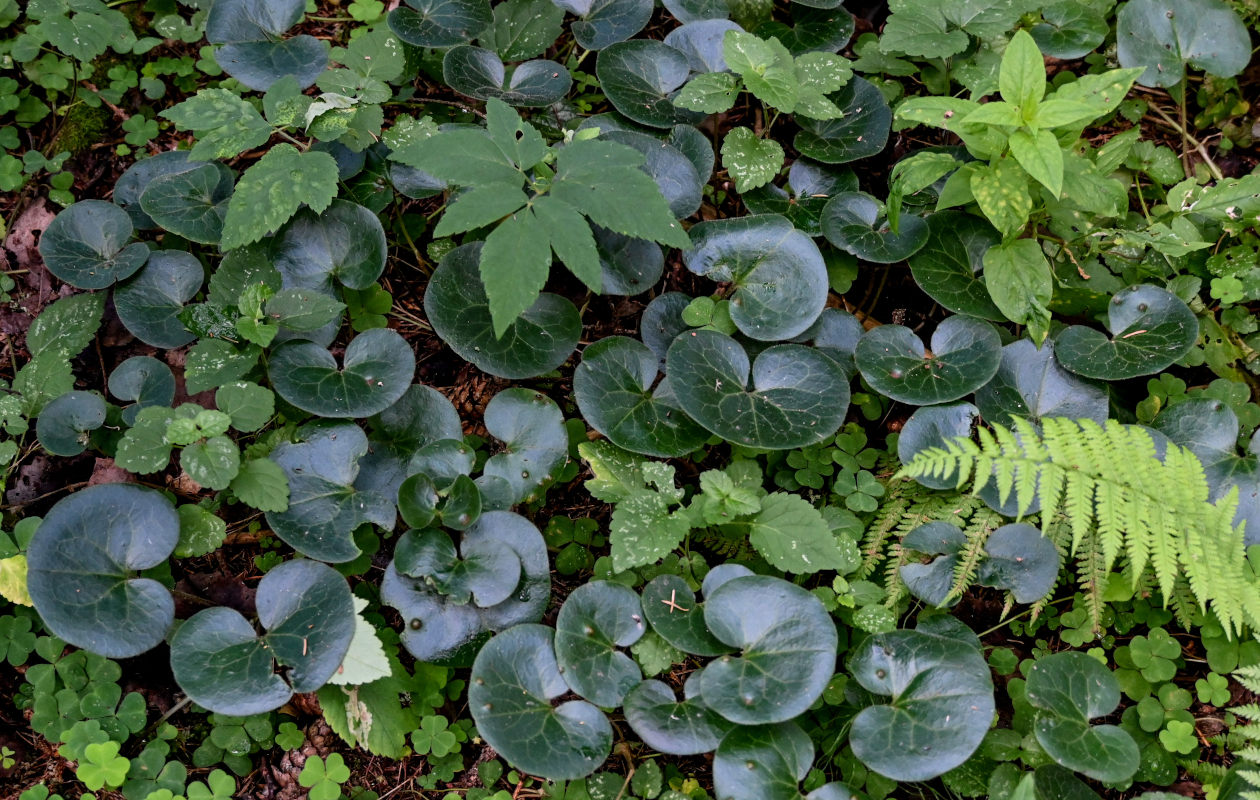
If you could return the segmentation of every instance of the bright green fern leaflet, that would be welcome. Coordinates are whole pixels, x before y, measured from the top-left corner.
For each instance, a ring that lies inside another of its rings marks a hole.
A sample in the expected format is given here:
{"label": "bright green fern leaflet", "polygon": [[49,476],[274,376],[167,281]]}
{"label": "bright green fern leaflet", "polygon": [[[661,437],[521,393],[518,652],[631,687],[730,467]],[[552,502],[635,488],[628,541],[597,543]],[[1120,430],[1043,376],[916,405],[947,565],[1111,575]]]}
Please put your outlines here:
{"label": "bright green fern leaflet", "polygon": [[[1244,800],[1260,800],[1260,723],[1260,704],[1249,703],[1242,705],[1234,706],[1229,709],[1235,716],[1246,721],[1247,725],[1234,725],[1230,732],[1230,749],[1239,762],[1237,769],[1238,777],[1249,787],[1238,794]],[[1252,693],[1260,693],[1260,666],[1253,665],[1240,668],[1234,672],[1234,678]]]}
{"label": "bright green fern leaflet", "polygon": [[1040,500],[1042,530],[1046,531],[1059,513],[1065,516],[1071,532],[1071,552],[1079,557],[1083,547],[1098,555],[1102,568],[1109,572],[1123,553],[1134,584],[1149,565],[1166,600],[1173,597],[1176,580],[1183,575],[1201,606],[1211,607],[1227,631],[1241,631],[1244,624],[1260,628],[1260,592],[1253,576],[1247,571],[1242,528],[1232,524],[1237,506],[1236,489],[1212,503],[1200,460],[1187,449],[1169,443],[1161,461],[1147,430],[1109,420],[1103,427],[1092,421],[1047,417],[1039,431],[1028,421],[1014,419],[1014,430],[997,426],[979,431],[978,443],[964,436],[945,441],[944,447],[925,449],[901,469],[899,477],[931,476],[957,479],[959,489],[971,482],[973,494],[994,481],[1004,503],[1014,491],[1018,508],[1024,511]]}

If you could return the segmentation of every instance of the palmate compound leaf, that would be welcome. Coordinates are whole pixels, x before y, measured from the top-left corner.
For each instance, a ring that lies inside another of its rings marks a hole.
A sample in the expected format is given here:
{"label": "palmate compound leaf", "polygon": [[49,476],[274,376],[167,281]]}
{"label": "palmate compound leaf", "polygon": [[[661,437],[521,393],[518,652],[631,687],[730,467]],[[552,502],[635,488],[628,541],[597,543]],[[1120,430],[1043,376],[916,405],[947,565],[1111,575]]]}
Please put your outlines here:
{"label": "palmate compound leaf", "polygon": [[187,330],[178,316],[187,302],[193,299],[205,280],[205,271],[195,256],[187,252],[172,250],[156,250],[151,253],[148,262],[137,274],[115,288],[113,298],[119,319],[130,332],[143,342],[155,347],[167,349],[179,348],[195,339],[194,335]]}
{"label": "palmate compound leaf", "polygon": [[1116,293],[1108,307],[1108,327],[1111,337],[1087,326],[1070,326],[1055,339],[1056,356],[1060,364],[1070,371],[1087,378],[1114,381],[1160,372],[1187,354],[1199,337],[1199,324],[1194,312],[1176,296],[1164,289],[1150,285],[1133,285]]}
{"label": "palmate compound leaf", "polygon": [[1120,783],[1132,777],[1139,765],[1139,750],[1131,735],[1115,725],[1090,726],[1089,720],[1110,714],[1120,702],[1120,686],[1111,671],[1097,660],[1082,652],[1061,652],[1038,659],[1029,671],[1026,687],[1026,699],[1038,712],[1033,726],[1037,741],[1054,760],[1063,766],[1103,782]]}
{"label": "palmate compound leaf", "polygon": [[605,760],[611,750],[612,734],[610,722],[596,706],[577,699],[553,705],[554,701],[569,691],[553,650],[553,631],[545,626],[530,624],[515,626],[491,639],[476,656],[468,689],[469,705],[479,733],[502,757],[524,772],[556,780],[574,779],[590,774]]}
{"label": "palmate compound leaf", "polygon": [[732,320],[739,330],[753,339],[768,341],[788,339],[803,333],[817,319],[825,304],[828,284],[826,265],[818,248],[810,237],[796,229],[787,218],[776,215],[758,215],[697,223],[689,232],[694,249],[684,254],[684,263],[690,271],[715,281],[735,285],[730,306]]}
{"label": "palmate compound leaf", "polygon": [[627,692],[639,684],[643,676],[637,663],[621,650],[636,643],[646,631],[640,599],[634,591],[622,584],[609,581],[594,581],[581,586],[569,595],[557,616],[554,646],[557,662],[567,684],[582,697],[601,707],[615,707],[621,704]]}
{"label": "palmate compound leaf", "polygon": [[313,342],[301,341],[286,342],[273,350],[267,372],[277,394],[299,409],[325,417],[358,418],[371,416],[387,409],[407,391],[415,372],[415,356],[407,342],[392,329],[380,328],[366,331],[353,339],[346,348],[340,368],[331,353]]}
{"label": "palmate compound leaf", "polygon": [[1145,67],[1145,72],[1137,79],[1141,85],[1165,87],[1176,85],[1184,78],[1187,65],[1225,79],[1245,70],[1251,56],[1250,36],[1246,26],[1235,11],[1222,0],[1131,0],[1121,6],[1117,15],[1117,45],[1119,61],[1123,67]]}
{"label": "palmate compound leaf", "polygon": [[691,75],[687,54],[659,41],[642,39],[612,44],[600,52],[596,64],[596,72],[601,88],[618,111],[635,122],[651,127],[668,128],[678,123],[695,124],[704,119],[705,114],[675,106],[673,100]]}
{"label": "palmate compound leaf", "polygon": [[835,246],[868,262],[888,264],[905,260],[923,247],[929,239],[928,225],[922,218],[905,214],[900,215],[898,231],[891,229],[878,200],[864,192],[842,192],[833,196],[823,209],[820,222],[824,236]]}
{"label": "palmate compound leaf", "polygon": [[919,338],[908,328],[898,325],[882,325],[867,331],[856,347],[855,360],[862,375],[877,392],[900,402],[920,406],[949,402],[961,398],[987,383],[997,373],[1001,356],[1001,341],[995,329],[987,322],[963,316],[952,316],[943,321],[932,335],[930,354]]}
{"label": "palmate compound leaf", "polygon": [[149,255],[149,247],[143,243],[127,243],[133,232],[131,217],[119,207],[101,200],[84,200],[69,206],[54,218],[40,237],[39,251],[47,268],[55,277],[80,289],[102,289],[131,276],[143,266]]}
{"label": "palmate compound leaf", "polygon": [[667,369],[674,393],[685,412],[713,433],[738,444],[767,449],[792,449],[818,442],[835,433],[844,419],[849,404],[849,381],[839,364],[819,350],[795,344],[776,345],[763,351],[751,362],[743,347],[734,339],[712,330],[697,330],[678,336],[668,350]]}
{"label": "palmate compound leaf", "polygon": [[161,642],[174,618],[174,602],[168,590],[155,580],[135,577],[135,572],[164,563],[179,540],[179,517],[171,503],[160,493],[130,484],[108,484],[83,489],[56,502],[36,531],[27,550],[28,586],[34,605],[50,632],[69,643],[111,659],[137,656]]}
{"label": "palmate compound leaf", "polygon": [[692,451],[708,438],[708,433],[681,410],[666,380],[658,381],[659,358],[646,345],[627,337],[606,337],[587,347],[574,376],[574,397],[583,416],[590,425],[618,446],[643,455],[665,458],[678,457]]}
{"label": "palmate compound leaf", "polygon": [[488,433],[502,443],[502,449],[487,460],[483,469],[483,475],[501,478],[510,487],[509,504],[514,505],[535,496],[538,489],[552,480],[568,458],[568,435],[564,426],[563,415],[556,403],[539,392],[517,387],[506,389],[493,397],[485,408],[483,419]]}
{"label": "palmate compound leaf", "polygon": [[966,639],[919,630],[898,630],[869,637],[849,657],[849,671],[862,687],[873,694],[888,697],[888,702],[863,709],[854,719],[848,738],[856,756],[873,771],[897,781],[924,781],[942,774],[964,763],[979,746],[989,727],[994,711],[993,687],[990,670],[979,649]]}
{"label": "palmate compound leaf", "polygon": [[171,638],[171,667],[177,683],[194,702],[216,713],[243,716],[271,711],[287,702],[294,692],[312,692],[324,685],[343,663],[356,629],[356,614],[348,584],[338,572],[323,564],[301,559],[283,563],[269,571],[259,584],[256,599],[258,622],[265,632],[259,636],[252,624],[236,610],[220,606],[198,612],[180,627]]}
{"label": "palmate compound leaf", "polygon": [[835,625],[819,600],[806,590],[781,579],[767,576],[747,576],[733,578],[707,594],[704,613],[706,626],[716,639],[740,651],[737,655],[721,656],[706,666],[700,678],[700,695],[705,705],[732,722],[747,726],[787,721],[804,712],[819,697],[834,673],[838,640]]}

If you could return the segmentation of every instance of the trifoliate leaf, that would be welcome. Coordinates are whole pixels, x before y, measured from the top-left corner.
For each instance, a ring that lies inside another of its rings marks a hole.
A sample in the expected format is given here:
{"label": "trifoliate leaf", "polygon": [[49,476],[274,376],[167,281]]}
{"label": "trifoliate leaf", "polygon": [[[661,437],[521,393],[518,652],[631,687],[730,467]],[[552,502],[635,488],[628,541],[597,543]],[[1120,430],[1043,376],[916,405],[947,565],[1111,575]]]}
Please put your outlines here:
{"label": "trifoliate leaf", "polygon": [[225,251],[249,244],[278,229],[305,204],[316,212],[324,211],[337,195],[339,174],[336,160],[328,153],[315,151],[301,152],[290,144],[277,144],[256,163],[244,172],[229,203],[220,246]]}

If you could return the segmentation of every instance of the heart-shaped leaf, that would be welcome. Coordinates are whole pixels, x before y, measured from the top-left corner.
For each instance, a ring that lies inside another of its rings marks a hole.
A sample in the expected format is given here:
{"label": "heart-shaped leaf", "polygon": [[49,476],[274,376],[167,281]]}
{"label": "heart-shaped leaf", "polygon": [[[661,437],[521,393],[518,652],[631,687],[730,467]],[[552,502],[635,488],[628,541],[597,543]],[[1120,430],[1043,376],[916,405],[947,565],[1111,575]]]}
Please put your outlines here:
{"label": "heart-shaped leaf", "polygon": [[473,537],[472,541],[463,541],[458,552],[448,533],[431,528],[423,530],[412,530],[404,533],[397,543],[393,565],[400,574],[413,578],[428,579],[437,590],[455,604],[464,605],[471,600],[476,606],[485,607],[505,601],[519,583],[521,570],[520,559],[509,549],[497,547],[493,541],[484,537]]}
{"label": "heart-shaped leaf", "polygon": [[367,417],[385,410],[407,391],[415,372],[415,357],[410,347],[400,335],[386,327],[366,331],[354,338],[346,348],[340,369],[332,354],[314,342],[288,341],[273,350],[268,369],[273,387],[280,396],[297,408],[325,417]]}
{"label": "heart-shaped leaf", "polygon": [[232,42],[224,45],[215,52],[215,60],[224,71],[248,88],[265,92],[277,82],[287,77],[295,79],[299,88],[304,89],[314,84],[326,67],[328,59],[328,45],[313,36],[303,34],[279,41]]}
{"label": "heart-shaped leaf", "polygon": [[133,356],[122,363],[109,375],[108,388],[111,395],[123,401],[133,401],[122,412],[123,422],[134,426],[137,413],[144,408],[152,406],[169,406],[174,399],[176,384],[172,371],[165,363],[148,356]]}
{"label": "heart-shaped leaf", "polygon": [[869,194],[858,192],[842,192],[833,196],[823,209],[820,222],[824,236],[837,247],[872,263],[895,263],[906,259],[926,245],[929,236],[927,222],[920,217],[904,214],[900,215],[898,231],[891,230],[881,203]]}
{"label": "heart-shaped leaf", "polygon": [[856,191],[858,187],[857,176],[847,168],[838,169],[812,162],[806,159],[796,159],[788,172],[788,192],[772,184],[742,194],[742,198],[752,214],[777,214],[787,217],[797,229],[810,237],[822,236],[821,216],[828,199],[839,192]]}
{"label": "heart-shaped leaf", "polygon": [[1065,60],[1073,60],[1085,57],[1103,43],[1110,29],[1105,12],[1083,0],[1068,0],[1047,5],[1042,11],[1043,22],[1033,26],[1030,32],[1039,49],[1046,55]]}
{"label": "heart-shaped leaf", "polygon": [[596,72],[601,88],[618,111],[635,122],[651,127],[668,128],[678,123],[696,124],[706,115],[674,106],[673,99],[691,74],[686,54],[660,41],[641,39],[611,45],[600,52],[596,64]]}
{"label": "heart-shaped leaf", "polygon": [[908,328],[898,325],[882,325],[867,331],[856,347],[855,360],[862,375],[877,392],[900,402],[915,405],[932,405],[957,400],[989,382],[996,373],[1001,360],[1001,343],[998,334],[989,323],[965,316],[952,316],[943,321],[932,335],[930,353],[925,349],[921,340]]}
{"label": "heart-shaped leaf", "polygon": [[925,245],[908,259],[915,282],[934,300],[953,312],[995,321],[1004,321],[1005,317],[992,300],[981,273],[984,253],[1001,241],[1000,234],[984,220],[958,211],[944,211],[930,215],[927,219],[928,236]]}
{"label": "heart-shaped leaf", "polygon": [[679,575],[664,574],[652,579],[642,590],[643,612],[654,631],[670,644],[686,653],[702,656],[717,656],[730,652],[732,648],[717,640],[709,631],[705,624],[703,606],[697,599],[695,594]]}
{"label": "heart-shaped leaf", "polygon": [[486,30],[494,21],[488,0],[406,0],[405,4],[391,11],[388,18],[389,27],[402,41],[418,47],[435,48],[450,47],[468,42]]}
{"label": "heart-shaped leaf", "polygon": [[579,46],[587,50],[596,51],[629,39],[643,29],[651,19],[654,4],[649,0],[552,0],[559,6],[579,18],[571,23],[570,30]]}
{"label": "heart-shaped leaf", "polygon": [[463,605],[452,603],[425,579],[416,579],[401,575],[392,561],[386,569],[381,585],[381,602],[398,610],[403,619],[402,643],[415,658],[424,662],[457,666],[466,666],[489,635],[477,607],[470,604]]}
{"label": "heart-shaped leaf", "polygon": [[954,575],[960,560],[959,554],[967,544],[966,536],[958,526],[942,521],[935,521],[918,526],[902,539],[902,549],[937,556],[929,563],[910,562],[903,565],[899,571],[907,589],[917,598],[936,607],[945,607],[957,602],[957,597],[950,597],[955,582]]}
{"label": "heart-shaped leaf", "polygon": [[574,397],[583,416],[590,425],[620,447],[645,455],[664,458],[678,457],[695,450],[709,435],[681,410],[666,380],[657,383],[659,360],[647,346],[626,337],[604,337],[587,348],[574,375]]}
{"label": "heart-shaped leaf", "polygon": [[829,98],[845,112],[843,116],[832,120],[822,121],[798,117],[797,121],[801,129],[792,142],[801,155],[823,163],[834,164],[846,163],[879,153],[884,149],[891,126],[892,114],[887,102],[880,91],[868,81],[855,76],[841,89]]}
{"label": "heart-shaped leaf", "polygon": [[136,229],[148,229],[158,226],[140,207],[140,199],[149,183],[159,177],[199,167],[201,162],[189,162],[189,150],[173,150],[162,152],[135,162],[119,177],[114,187],[113,202],[125,210],[131,218]]}
{"label": "heart-shaped leaf", "polygon": [[1037,659],[1028,673],[1026,688],[1027,701],[1038,711],[1033,727],[1036,739],[1049,756],[1061,765],[1103,782],[1121,783],[1132,777],[1139,765],[1139,749],[1128,732],[1114,725],[1091,726],[1089,720],[1110,714],[1120,702],[1120,687],[1112,672],[1095,658],[1080,652],[1061,652]]}
{"label": "heart-shaped leaf", "polygon": [[53,399],[40,412],[37,420],[36,433],[41,445],[52,455],[67,457],[78,455],[86,449],[90,432],[98,429],[104,424],[106,417],[105,401],[98,392],[70,391]]}
{"label": "heart-shaped leaf", "polygon": [[446,83],[458,92],[482,100],[495,98],[517,107],[543,107],[560,100],[568,92],[572,82],[569,72],[563,65],[547,60],[528,61],[515,67],[509,77],[505,65],[494,51],[469,45],[458,45],[447,51],[443,61],[443,76]]}
{"label": "heart-shaped leaf", "polygon": [[1223,0],[1131,0],[1121,6],[1117,14],[1117,46],[1119,61],[1123,67],[1144,67],[1145,71],[1136,81],[1142,85],[1165,87],[1176,85],[1183,79],[1187,65],[1225,79],[1234,76],[1245,69],[1251,57],[1251,38],[1246,26],[1235,11]]}
{"label": "heart-shaped leaf", "polygon": [[[369,420],[371,430],[369,451],[360,462],[360,484],[365,487],[369,486],[391,497],[397,495],[401,484],[411,471],[408,466],[413,455],[439,440],[459,440],[463,434],[460,418],[450,401],[438,391],[428,386],[418,384],[409,387],[400,400]],[[408,521],[414,528],[428,524]]]}
{"label": "heart-shaped leaf", "polygon": [[612,728],[603,713],[589,702],[575,700],[553,705],[553,701],[570,691],[555,658],[552,629],[539,625],[520,625],[495,636],[481,650],[475,659],[468,689],[469,706],[481,737],[511,764],[525,772],[557,780],[578,778],[592,773],[606,758],[612,746]]}
{"label": "heart-shaped leaf", "polygon": [[[699,697],[689,693],[684,701],[677,700],[672,690],[660,681],[646,680],[627,692],[623,704],[623,713],[634,732],[643,742],[656,751],[672,755],[696,755],[713,751],[727,732],[733,728],[733,724],[704,706]],[[689,677],[686,687],[692,691],[698,680]]]}
{"label": "heart-shaped leaf", "polygon": [[1100,424],[1108,418],[1109,405],[1106,391],[1100,386],[1077,376],[1062,368],[1055,357],[1055,342],[1047,340],[1039,349],[1029,340],[1023,339],[1004,346],[999,370],[990,382],[976,391],[975,403],[987,421],[1009,426],[1012,418],[1019,417],[1036,421],[1047,416],[1094,420]]}
{"label": "heart-shaped leaf", "polygon": [[838,309],[826,308],[819,319],[806,335],[816,348],[825,353],[838,363],[850,375],[856,372],[854,355],[857,343],[865,332],[863,325],[852,313]]}
{"label": "heart-shaped leaf", "polygon": [[741,725],[759,725],[789,720],[804,712],[819,697],[834,673],[838,641],[835,625],[819,600],[807,590],[780,579],[767,576],[747,576],[731,579],[707,594],[704,612],[706,626],[716,639],[740,651],[740,655],[722,656],[706,666],[700,678],[700,694],[706,706],[731,721]]}
{"label": "heart-shaped leaf", "polygon": [[690,328],[682,318],[683,311],[690,303],[692,298],[681,292],[665,292],[652,300],[644,310],[640,322],[640,335],[643,342],[658,358],[660,371],[664,372],[668,348],[677,336]]}
{"label": "heart-shaped leaf", "polygon": [[473,243],[455,249],[443,258],[431,277],[424,296],[426,314],[435,331],[459,356],[492,375],[509,379],[533,377],[554,369],[564,362],[574,350],[581,333],[581,319],[573,303],[557,295],[541,292],[537,301],[510,325],[501,338],[496,338],[487,300],[479,272],[481,243]]}
{"label": "heart-shaped leaf", "polygon": [[747,353],[736,340],[712,330],[698,330],[678,337],[669,349],[667,363],[673,391],[682,409],[708,430],[732,442],[762,449],[793,449],[816,443],[835,433],[844,420],[849,400],[848,378],[838,364],[819,350],[795,344],[776,345],[761,352],[751,364]]}
{"label": "heart-shaped leaf", "polygon": [[804,332],[817,318],[824,306],[828,289],[826,265],[817,247],[809,236],[795,229],[788,219],[775,215],[758,215],[697,223],[689,232],[694,247],[683,255],[688,270],[718,282],[735,284],[730,306],[731,319],[739,330],[749,337],[762,341],[774,341],[791,338]]}
{"label": "heart-shaped leaf", "polygon": [[[898,459],[903,463],[907,463],[919,453],[929,448],[943,446],[945,442],[963,436],[969,436],[980,415],[978,408],[971,403],[961,402],[943,405],[919,407],[905,423],[897,442]],[[916,477],[916,481],[930,489],[955,489],[958,483],[955,477],[946,478],[929,474]]]}
{"label": "heart-shaped leaf", "polygon": [[684,24],[711,19],[726,19],[731,13],[729,4],[723,0],[664,0],[664,6],[675,19]]}
{"label": "heart-shaped leaf", "polygon": [[368,448],[367,437],[358,426],[348,422],[318,422],[298,429],[295,442],[282,442],[269,456],[285,473],[291,490],[287,510],[266,512],[268,526],[285,542],[309,557],[332,563],[352,561],[360,552],[353,539],[353,531],[366,521],[391,529],[396,519],[393,499],[376,491],[359,491],[354,484],[359,471],[358,462]]}
{"label": "heart-shaped leaf", "polygon": [[330,295],[335,294],[335,282],[352,289],[362,290],[370,287],[383,275],[386,259],[387,244],[384,230],[377,215],[361,205],[343,200],[336,200],[319,215],[309,209],[301,210],[273,240],[271,259],[283,278],[285,287],[314,289]]}
{"label": "heart-shaped leaf", "polygon": [[836,53],[846,46],[855,31],[855,17],[836,3],[825,9],[820,3],[815,8],[795,1],[791,6],[791,26],[776,20],[770,20],[758,25],[754,32],[763,39],[776,38],[795,56],[810,52]]}
{"label": "heart-shaped leaf", "polygon": [[977,579],[978,584],[1011,591],[1016,603],[1033,603],[1042,599],[1053,589],[1058,577],[1060,562],[1058,551],[1053,542],[1036,528],[1024,523],[1011,523],[1000,527],[991,534],[985,544],[985,551],[988,557],[981,565]]}
{"label": "heart-shaped leaf", "polygon": [[193,298],[200,289],[205,279],[204,269],[194,256],[187,252],[170,250],[158,250],[151,253],[145,266],[129,280],[117,286],[114,292],[114,305],[120,320],[129,331],[144,343],[163,349],[174,349],[189,343],[195,338],[185,327],[178,316],[185,304]]}
{"label": "heart-shaped leaf", "polygon": [[496,547],[513,550],[521,563],[521,580],[507,600],[481,610],[482,621],[488,630],[500,631],[521,623],[535,622],[541,619],[549,604],[551,592],[551,576],[546,544],[540,532],[530,521],[519,515],[508,511],[494,510],[485,512],[463,535],[464,547],[483,537]]}
{"label": "heart-shaped leaf", "polygon": [[867,707],[854,718],[848,737],[855,754],[867,767],[895,781],[921,781],[931,779],[964,763],[978,748],[990,725],[994,711],[993,687],[989,668],[979,649],[967,641],[920,630],[898,630],[872,636],[855,649],[849,660],[849,671],[862,687],[873,694],[890,697],[887,704]]}
{"label": "heart-shaped leaf", "polygon": [[132,220],[126,212],[111,203],[98,200],[84,200],[67,207],[50,222],[40,237],[39,251],[47,268],[55,277],[80,289],[103,289],[136,273],[143,266],[149,255],[148,245],[139,242],[127,244],[133,232]]}
{"label": "heart-shaped leaf", "polygon": [[231,170],[217,162],[209,162],[188,170],[159,176],[149,182],[140,198],[141,209],[159,226],[192,241],[210,244],[217,243],[221,235],[228,201],[233,192],[235,179]]}
{"label": "heart-shaped leaf", "polygon": [[809,736],[794,722],[786,722],[779,725],[736,728],[725,736],[714,754],[713,769],[715,793],[724,800],[802,800],[799,784],[809,772],[814,759],[814,746]]}
{"label": "heart-shaped leaf", "polygon": [[669,32],[664,39],[665,43],[685,54],[692,73],[726,72],[728,68],[723,53],[723,40],[728,30],[743,31],[739,25],[726,19],[706,19],[687,23]]}
{"label": "heart-shaped leaf", "polygon": [[557,662],[567,684],[581,696],[601,707],[618,707],[628,691],[638,685],[643,678],[638,664],[618,648],[627,648],[639,640],[646,631],[639,596],[625,585],[608,581],[593,581],[577,588],[566,599],[557,617],[554,646]]}
{"label": "heart-shaped leaf", "polygon": [[205,31],[208,41],[217,44],[247,41],[260,41],[279,36],[302,20],[306,5],[300,0],[223,0],[216,3],[207,18]]}
{"label": "heart-shaped leaf", "polygon": [[551,481],[568,459],[568,437],[561,412],[555,402],[538,392],[521,388],[509,388],[494,396],[485,408],[483,420],[488,433],[503,443],[503,449],[488,459],[484,468],[484,475],[500,477],[510,486],[514,504],[534,497],[539,488]]}
{"label": "heart-shaped leaf", "polygon": [[164,564],[179,540],[179,517],[174,507],[161,493],[130,484],[108,484],[84,488],[56,502],[36,530],[27,548],[27,585],[33,605],[50,632],[68,643],[109,658],[126,658],[142,654],[162,641],[174,618],[174,602],[167,589],[155,580],[135,577],[135,572]]}
{"label": "heart-shaped leaf", "polygon": [[1133,285],[1116,293],[1108,307],[1108,327],[1111,337],[1086,326],[1071,326],[1056,338],[1056,356],[1063,367],[1084,377],[1113,381],[1157,373],[1167,368],[1189,352],[1199,335],[1198,321],[1191,309],[1175,295],[1154,285]]}
{"label": "heart-shaped leaf", "polygon": [[640,168],[655,180],[669,206],[671,215],[679,219],[689,217],[699,209],[702,202],[704,183],[691,160],[675,147],[647,134],[629,131],[613,131],[602,135],[602,139],[628,146],[640,152],[644,157],[644,163]]}
{"label": "heart-shaped leaf", "polygon": [[596,248],[599,258],[602,276],[602,293],[608,295],[636,295],[648,290],[661,278],[664,268],[664,254],[659,244],[648,240],[631,237],[592,225]]}
{"label": "heart-shaped leaf", "polygon": [[271,711],[287,702],[294,692],[312,692],[325,684],[341,665],[354,636],[356,613],[346,580],[329,566],[306,560],[291,560],[273,568],[260,580],[256,597],[259,623],[267,632],[259,636],[251,623],[236,610],[219,606],[201,611],[185,622],[171,638],[171,667],[177,682],[188,697],[203,707],[220,714],[243,716]]}

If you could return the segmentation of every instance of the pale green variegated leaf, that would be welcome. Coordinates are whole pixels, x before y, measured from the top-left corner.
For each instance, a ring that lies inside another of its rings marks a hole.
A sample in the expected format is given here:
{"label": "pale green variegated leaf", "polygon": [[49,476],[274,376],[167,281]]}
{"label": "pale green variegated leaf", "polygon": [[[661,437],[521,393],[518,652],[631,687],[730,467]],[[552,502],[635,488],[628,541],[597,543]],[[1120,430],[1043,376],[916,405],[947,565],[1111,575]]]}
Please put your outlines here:
{"label": "pale green variegated leaf", "polygon": [[780,144],[772,139],[759,139],[750,128],[736,127],[726,134],[721,150],[723,166],[736,183],[736,190],[741,193],[763,186],[774,179],[783,165],[784,152]]}
{"label": "pale green variegated leaf", "polygon": [[294,215],[304,203],[317,213],[330,206],[338,191],[338,171],[336,161],[327,153],[313,151],[301,152],[290,144],[277,144],[257,162],[243,173],[228,204],[220,246],[225,251],[249,244],[278,229]]}

